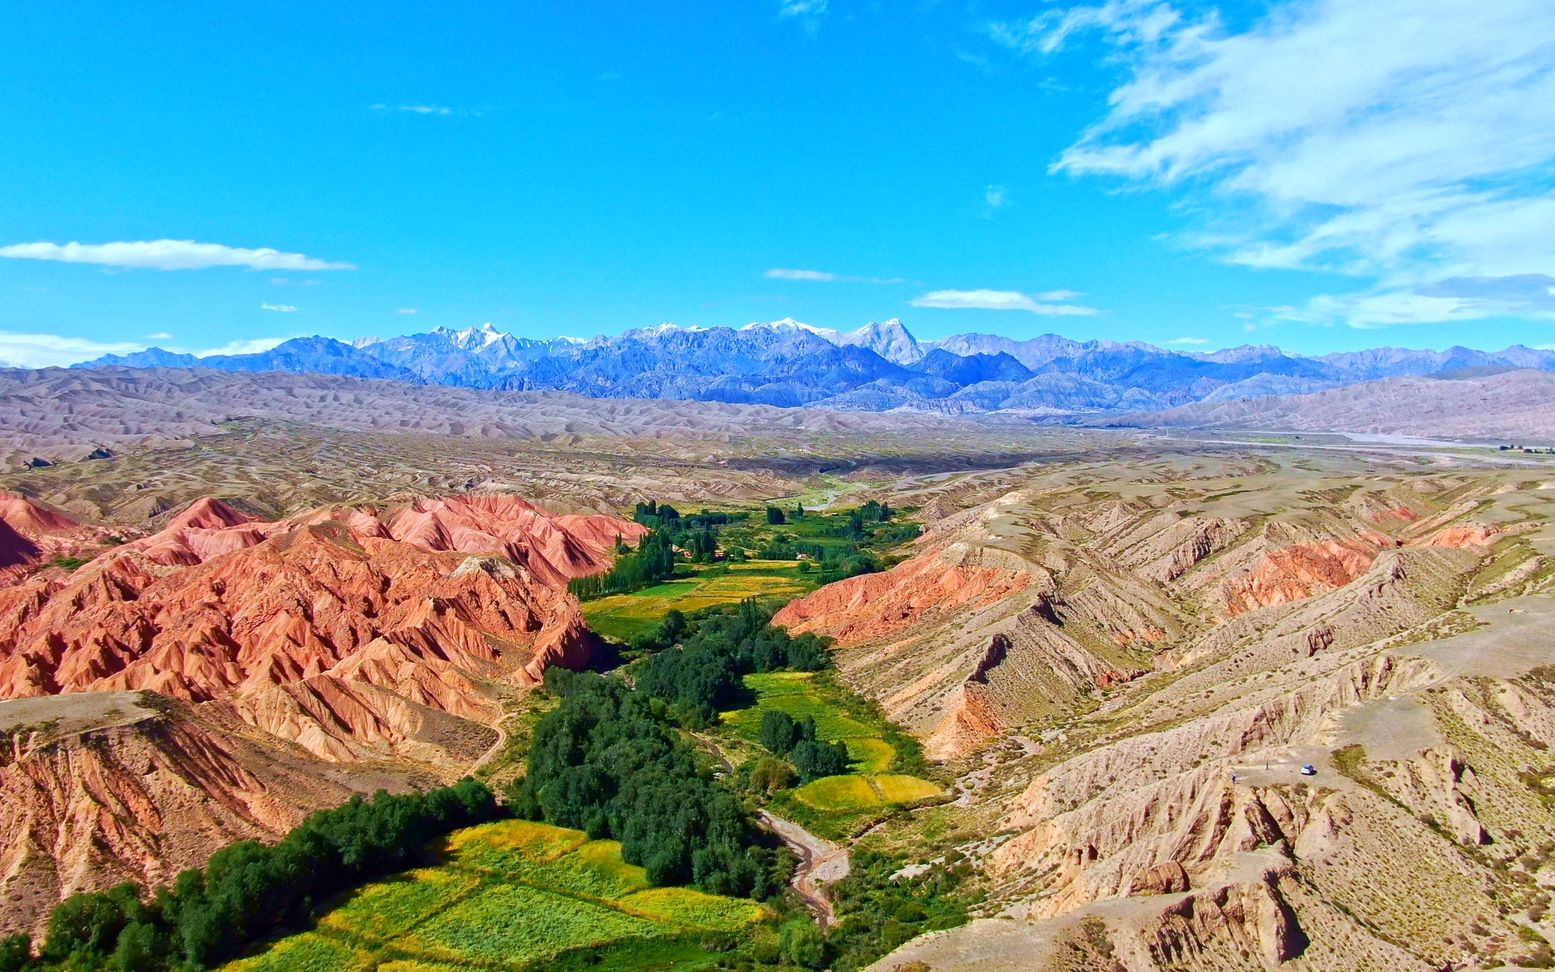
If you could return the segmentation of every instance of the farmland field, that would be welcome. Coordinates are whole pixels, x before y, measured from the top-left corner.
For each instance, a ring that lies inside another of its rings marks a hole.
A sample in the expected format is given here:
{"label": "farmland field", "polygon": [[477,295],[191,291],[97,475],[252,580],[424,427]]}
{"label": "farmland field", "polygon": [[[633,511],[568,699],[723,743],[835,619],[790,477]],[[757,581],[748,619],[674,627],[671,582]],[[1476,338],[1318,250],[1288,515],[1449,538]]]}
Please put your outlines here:
{"label": "farmland field", "polygon": [[[900,772],[891,772],[899,761],[897,743],[905,742],[902,736],[877,716],[848,702],[846,690],[811,672],[776,672],[745,676],[745,687],[755,695],[754,705],[722,714],[725,728],[747,744],[756,745],[763,713],[770,709],[782,710],[796,719],[814,718],[818,737],[826,742],[841,741],[846,745],[853,763],[853,773],[817,779],[792,791],[793,800],[812,810],[864,813],[936,797],[943,791],[935,783]],[[829,820],[806,821],[834,833],[844,832],[853,820],[839,817]],[[842,829],[826,827],[828,822]]]}
{"label": "farmland field", "polygon": [[575,950],[612,955],[612,967],[651,967],[665,962],[684,969],[715,962],[721,953],[706,946],[722,942],[731,950],[767,932],[768,911],[756,903],[675,887],[650,888],[641,868],[625,863],[615,841],[591,840],[582,832],[522,821],[502,821],[456,832],[442,844],[444,862],[364,886],[339,900],[314,930],[275,941],[262,952],[229,965],[234,972],[383,970],[387,972],[460,972],[467,969],[525,970],[565,966]]}
{"label": "farmland field", "polygon": [[675,609],[687,613],[710,607],[737,603],[747,598],[772,598],[786,602],[815,588],[815,582],[792,561],[749,561],[710,568],[699,565],[682,565],[694,572],[688,577],[681,577],[637,591],[585,601],[582,608],[592,630],[615,640],[625,642],[652,629],[668,610]]}

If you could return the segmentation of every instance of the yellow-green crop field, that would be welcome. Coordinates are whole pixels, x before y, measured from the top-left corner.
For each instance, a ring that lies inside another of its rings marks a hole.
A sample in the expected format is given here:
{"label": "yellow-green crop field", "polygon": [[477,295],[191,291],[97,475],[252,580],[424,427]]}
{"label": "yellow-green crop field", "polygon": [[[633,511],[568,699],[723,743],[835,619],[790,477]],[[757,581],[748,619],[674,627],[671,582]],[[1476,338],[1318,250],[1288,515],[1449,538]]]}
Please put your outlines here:
{"label": "yellow-green crop field", "polygon": [[765,929],[770,913],[759,904],[678,887],[650,888],[641,868],[623,862],[617,841],[590,840],[583,832],[523,821],[503,821],[455,832],[444,844],[446,862],[370,884],[341,899],[311,931],[274,941],[264,951],[227,966],[233,972],[464,972],[471,969],[520,970],[563,968],[575,957],[581,965],[604,958],[611,968],[694,968],[719,959],[706,945],[722,936],[734,947]]}
{"label": "yellow-green crop field", "polygon": [[699,565],[686,565],[696,572],[689,577],[678,578],[637,591],[586,601],[583,605],[585,618],[593,630],[611,639],[625,642],[654,628],[667,611],[674,609],[687,613],[711,607],[737,603],[748,598],[772,598],[786,601],[807,593],[815,587],[815,582],[792,561],[749,561],[710,568]]}
{"label": "yellow-green crop field", "polygon": [[813,672],[777,672],[745,676],[745,685],[757,698],[753,705],[721,715],[725,725],[747,742],[756,742],[763,713],[771,708],[783,711],[795,718],[813,717],[819,738],[826,742],[842,741],[847,747],[856,772],[815,780],[793,791],[793,796],[814,809],[833,811],[859,811],[915,802],[938,796],[944,791],[934,783],[917,777],[889,772],[896,758],[896,748],[884,737],[885,727],[850,715],[835,696],[835,691],[817,682]]}

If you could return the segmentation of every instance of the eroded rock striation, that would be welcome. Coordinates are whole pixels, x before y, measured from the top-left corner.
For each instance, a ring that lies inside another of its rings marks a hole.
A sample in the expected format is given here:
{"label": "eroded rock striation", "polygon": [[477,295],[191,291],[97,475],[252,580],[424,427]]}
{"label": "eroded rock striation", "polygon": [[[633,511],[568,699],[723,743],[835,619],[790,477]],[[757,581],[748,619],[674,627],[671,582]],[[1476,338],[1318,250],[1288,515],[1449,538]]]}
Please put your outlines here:
{"label": "eroded rock striation", "polygon": [[995,496],[953,513],[932,484],[918,500],[941,504],[916,556],[884,574],[842,582],[789,606],[778,620],[837,638],[840,672],[961,772],[953,819],[976,869],[985,921],[915,941],[880,962],[878,969],[1021,967],[1149,970],[1438,968],[1543,960],[1522,927],[1548,908],[1555,826],[1548,748],[1555,740],[1555,644],[1551,640],[1555,499],[1536,472],[1358,470],[1339,460],[1318,471],[1236,454],[1211,460],[1067,467],[1004,477]]}
{"label": "eroded rock striation", "polygon": [[[235,838],[283,833],[305,810],[338,802],[364,779],[449,778],[494,744],[502,697],[536,684],[550,665],[581,667],[594,644],[566,580],[608,567],[617,539],[635,541],[645,528],[611,516],[551,515],[518,497],[477,494],[399,504],[324,508],[276,522],[261,522],[220,499],[204,499],[170,517],[159,531],[111,548],[71,572],[39,572],[0,591],[0,700],[0,720],[26,707],[120,695],[157,715],[57,737],[43,717],[11,730],[0,789],[20,813],[6,837],[9,873],[38,891],[30,900],[41,909],[57,894],[125,877],[159,879]],[[56,862],[52,878],[36,876],[46,858]]]}

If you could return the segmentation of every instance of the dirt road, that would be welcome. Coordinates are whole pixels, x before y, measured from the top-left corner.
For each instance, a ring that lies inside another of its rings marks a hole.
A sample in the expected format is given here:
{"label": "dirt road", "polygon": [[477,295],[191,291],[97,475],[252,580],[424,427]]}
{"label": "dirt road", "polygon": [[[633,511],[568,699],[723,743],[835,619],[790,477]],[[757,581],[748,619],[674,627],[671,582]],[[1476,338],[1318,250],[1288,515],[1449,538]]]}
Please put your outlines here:
{"label": "dirt road", "polygon": [[800,857],[800,863],[794,874],[793,887],[816,917],[819,925],[824,929],[832,927],[837,919],[826,886],[847,877],[852,869],[847,848],[817,836],[794,823],[763,810],[757,815],[761,825],[781,838]]}
{"label": "dirt road", "polygon": [[[813,834],[796,823],[762,810],[757,819],[760,826],[782,839],[800,859],[791,883],[795,891],[805,902],[823,929],[832,927],[836,922],[836,916],[825,887],[848,876],[851,871],[851,860],[847,848]],[[733,764],[718,743],[707,735],[692,733],[694,737],[718,759],[726,773],[733,771]]]}

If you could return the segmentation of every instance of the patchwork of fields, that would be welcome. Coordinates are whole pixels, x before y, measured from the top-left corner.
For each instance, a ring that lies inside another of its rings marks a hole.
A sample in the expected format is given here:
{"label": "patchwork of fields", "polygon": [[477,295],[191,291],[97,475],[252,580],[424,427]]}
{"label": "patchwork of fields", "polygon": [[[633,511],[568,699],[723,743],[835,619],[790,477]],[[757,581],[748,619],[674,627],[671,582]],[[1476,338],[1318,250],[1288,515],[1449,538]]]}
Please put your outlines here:
{"label": "patchwork of fields", "polygon": [[786,602],[814,590],[816,584],[811,575],[801,571],[798,562],[757,560],[713,566],[686,564],[681,567],[692,572],[689,576],[681,577],[637,591],[585,601],[583,607],[586,619],[593,630],[613,640],[624,642],[650,631],[671,608],[687,613],[721,605],[736,604],[747,598],[770,598]]}
{"label": "patchwork of fields", "polygon": [[755,696],[754,705],[722,714],[725,726],[746,743],[756,743],[763,713],[770,709],[782,710],[796,719],[814,718],[818,737],[825,742],[841,741],[847,746],[855,772],[817,779],[792,791],[792,799],[815,811],[868,812],[941,796],[942,788],[928,780],[891,770],[898,764],[898,744],[906,741],[877,717],[847,702],[844,692],[807,672],[776,672],[745,676],[745,685]]}
{"label": "patchwork of fields", "polygon": [[503,821],[457,832],[445,842],[446,862],[377,882],[349,894],[321,919],[316,929],[273,942],[264,952],[228,965],[231,972],[370,972],[456,972],[468,969],[519,970],[568,968],[572,965],[617,968],[694,968],[715,963],[723,948],[732,949],[767,930],[768,910],[756,903],[677,887],[650,887],[641,868],[623,862],[617,841],[591,840],[583,832],[523,821]]}

